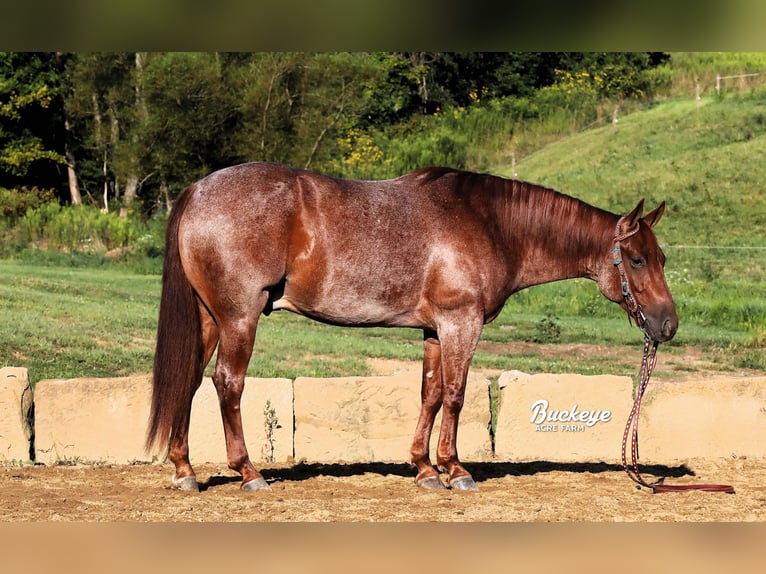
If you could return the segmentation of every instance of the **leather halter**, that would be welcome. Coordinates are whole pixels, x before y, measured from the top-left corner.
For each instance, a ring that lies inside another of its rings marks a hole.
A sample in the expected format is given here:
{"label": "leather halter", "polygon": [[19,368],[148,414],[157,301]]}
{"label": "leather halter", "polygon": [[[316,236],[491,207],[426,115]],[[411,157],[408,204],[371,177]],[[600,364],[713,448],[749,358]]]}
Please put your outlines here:
{"label": "leather halter", "polygon": [[[621,452],[623,468],[630,478],[639,485],[651,489],[653,493],[676,492],[682,492],[692,490],[699,490],[711,492],[723,492],[732,494],[736,492],[732,486],[720,484],[702,484],[668,485],[664,484],[665,477],[659,478],[656,482],[648,483],[641,475],[638,468],[638,420],[642,398],[647,387],[656,362],[656,353],[660,342],[651,340],[644,327],[646,318],[641,305],[637,303],[633,296],[623,263],[620,245],[621,241],[637,233],[639,228],[638,222],[626,230],[621,232],[620,228],[625,219],[625,215],[617,223],[612,254],[614,264],[618,270],[620,278],[622,295],[626,303],[629,318],[634,320],[645,336],[644,352],[640,369],[637,395],[627,421],[623,436]],[[631,464],[628,465],[626,454],[628,436],[631,435]]]}
{"label": "leather halter", "polygon": [[632,293],[629,281],[626,274],[621,251],[620,242],[636,234],[639,229],[639,223],[637,222],[625,231],[621,231],[621,226],[627,216],[622,216],[618,222],[616,228],[612,252],[613,264],[617,268],[619,275],[622,295],[625,301],[628,311],[629,320],[634,320],[641,331],[646,335],[644,328],[646,321],[641,305],[637,303]]}

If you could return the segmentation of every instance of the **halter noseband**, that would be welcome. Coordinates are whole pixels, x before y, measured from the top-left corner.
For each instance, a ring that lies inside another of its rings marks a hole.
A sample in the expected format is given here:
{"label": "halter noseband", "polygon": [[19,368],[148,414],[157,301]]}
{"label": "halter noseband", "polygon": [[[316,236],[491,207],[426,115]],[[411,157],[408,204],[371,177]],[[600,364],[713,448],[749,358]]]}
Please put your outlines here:
{"label": "halter noseband", "polygon": [[637,303],[632,293],[628,279],[625,270],[621,253],[620,242],[636,234],[639,229],[639,223],[637,222],[625,231],[621,231],[621,225],[625,220],[627,216],[623,216],[618,221],[616,228],[612,252],[613,264],[617,268],[620,279],[622,295],[627,305],[629,320],[634,319],[639,329],[648,337],[644,328],[646,322],[646,318],[641,305]]}

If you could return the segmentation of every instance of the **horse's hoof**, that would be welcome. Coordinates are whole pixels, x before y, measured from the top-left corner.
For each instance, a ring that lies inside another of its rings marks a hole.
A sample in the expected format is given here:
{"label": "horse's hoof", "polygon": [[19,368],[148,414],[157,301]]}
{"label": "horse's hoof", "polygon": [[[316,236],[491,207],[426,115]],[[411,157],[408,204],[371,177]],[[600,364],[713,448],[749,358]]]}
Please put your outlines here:
{"label": "horse's hoof", "polygon": [[242,484],[241,489],[244,491],[251,492],[261,490],[271,490],[271,488],[264,478],[257,478]]}
{"label": "horse's hoof", "polygon": [[466,476],[461,476],[454,479],[450,480],[450,486],[453,490],[472,491],[478,491],[479,489],[472,477],[468,475],[464,475]]}
{"label": "horse's hoof", "polygon": [[178,479],[175,474],[172,477],[172,484],[176,489],[184,491],[199,492],[199,486],[195,477],[194,476],[190,476]]}
{"label": "horse's hoof", "polygon": [[430,490],[441,490],[446,489],[441,480],[438,476],[428,476],[417,481],[416,483],[418,487]]}

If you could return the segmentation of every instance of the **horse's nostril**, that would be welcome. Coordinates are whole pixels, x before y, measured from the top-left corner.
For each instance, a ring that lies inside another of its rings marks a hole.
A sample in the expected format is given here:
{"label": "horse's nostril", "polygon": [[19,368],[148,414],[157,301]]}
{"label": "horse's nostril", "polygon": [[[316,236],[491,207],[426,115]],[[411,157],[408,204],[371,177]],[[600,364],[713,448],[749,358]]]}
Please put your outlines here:
{"label": "horse's nostril", "polygon": [[668,319],[666,319],[663,324],[661,329],[663,337],[670,338],[674,334],[674,330],[671,321]]}

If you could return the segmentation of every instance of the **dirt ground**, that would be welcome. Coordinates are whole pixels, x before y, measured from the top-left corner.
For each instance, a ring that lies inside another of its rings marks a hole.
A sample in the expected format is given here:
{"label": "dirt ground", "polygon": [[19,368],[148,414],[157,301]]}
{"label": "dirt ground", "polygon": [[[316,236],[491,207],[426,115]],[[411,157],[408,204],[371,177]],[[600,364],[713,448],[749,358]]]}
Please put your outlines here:
{"label": "dirt ground", "polygon": [[[546,461],[465,463],[479,485],[479,492],[425,491],[414,486],[414,470],[407,464],[307,464],[281,465],[261,469],[272,490],[246,494],[239,489],[239,477],[223,465],[197,465],[196,470],[201,489],[199,493],[180,492],[171,487],[172,464],[47,466],[0,466],[0,522],[27,523],[77,522],[82,523],[107,522],[255,522],[490,522],[766,522],[766,458],[725,458],[675,461],[642,469],[647,479],[666,475],[668,484],[721,483],[733,485],[737,494],[701,492],[653,494],[645,489],[637,489],[620,465],[600,462],[560,463]],[[698,360],[693,377],[714,376],[698,358],[661,355],[657,371],[672,372],[675,364],[687,365]],[[417,368],[417,363],[378,360],[369,362],[376,375]],[[570,347],[568,353],[595,352],[590,348]],[[684,371],[672,374],[677,381]],[[742,371],[735,375],[761,374]]]}
{"label": "dirt ground", "polygon": [[648,473],[670,476],[668,484],[710,482],[732,484],[737,494],[697,492],[653,494],[646,490],[638,490],[619,465],[600,463],[569,464],[545,462],[511,463],[466,463],[479,484],[480,492],[424,491],[413,485],[414,474],[407,464],[302,464],[262,469],[273,490],[250,493],[240,491],[238,477],[224,466],[202,465],[196,469],[202,487],[199,493],[180,492],[170,488],[171,464],[133,465],[0,467],[0,515],[3,521],[23,522],[56,521],[93,522],[519,522],[625,521],[630,522],[766,522],[766,460],[732,459],[686,461],[679,465],[649,466]]}

